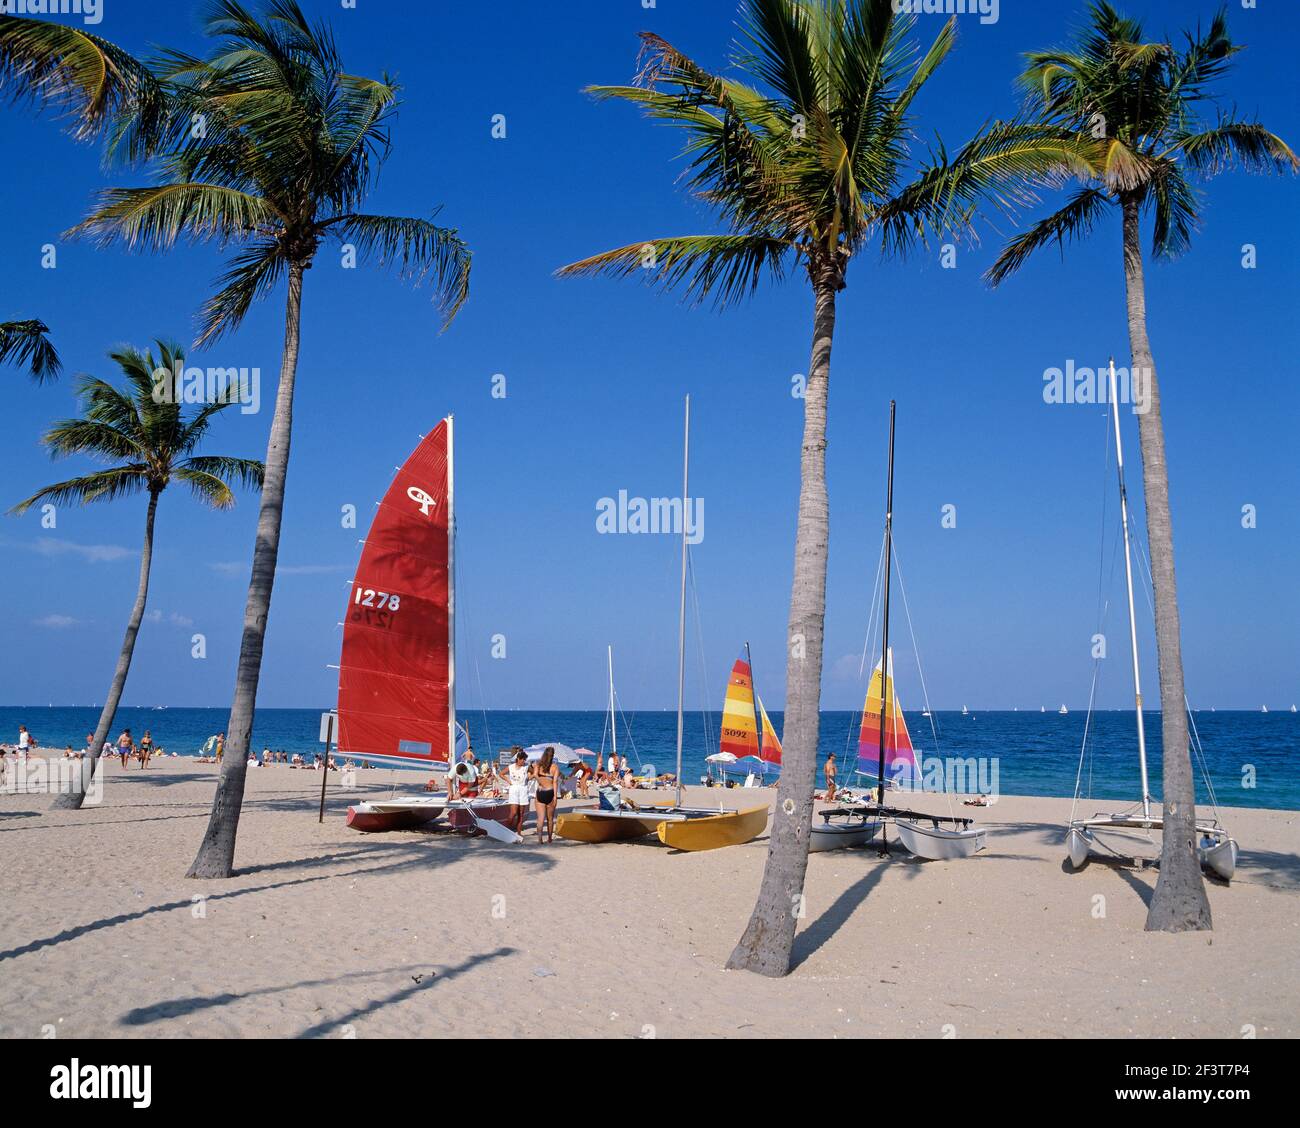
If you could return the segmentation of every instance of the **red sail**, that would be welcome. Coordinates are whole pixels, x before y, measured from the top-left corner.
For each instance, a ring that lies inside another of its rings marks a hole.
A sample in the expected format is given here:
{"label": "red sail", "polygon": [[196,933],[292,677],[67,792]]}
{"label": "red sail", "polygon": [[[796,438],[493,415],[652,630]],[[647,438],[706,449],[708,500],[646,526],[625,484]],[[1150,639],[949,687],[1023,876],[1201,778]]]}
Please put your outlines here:
{"label": "red sail", "polygon": [[450,561],[452,420],[441,421],[400,468],[374,517],[350,591],[344,625],[338,699],[339,732],[338,745],[341,755],[448,763],[449,736],[454,715]]}

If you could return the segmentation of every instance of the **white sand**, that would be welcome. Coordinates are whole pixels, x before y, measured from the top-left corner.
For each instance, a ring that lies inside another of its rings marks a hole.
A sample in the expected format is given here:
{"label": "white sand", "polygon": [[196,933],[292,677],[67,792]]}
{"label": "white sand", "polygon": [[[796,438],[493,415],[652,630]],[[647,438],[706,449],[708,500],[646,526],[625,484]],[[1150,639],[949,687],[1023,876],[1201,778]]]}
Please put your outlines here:
{"label": "white sand", "polygon": [[[721,969],[754,904],[767,841],[707,853],[675,855],[656,842],[512,847],[440,833],[357,834],[346,829],[336,775],[324,826],[316,824],[319,774],[279,767],[250,770],[234,879],[199,883],[183,878],[206,824],[216,768],[166,760],[145,771],[109,765],[103,806],[47,814],[48,797],[0,794],[0,1036],[37,1038],[48,1023],[62,1036],[662,1036],[1239,1036],[1249,1026],[1261,1037],[1300,1035],[1300,812],[1232,810],[1224,814],[1244,853],[1233,886],[1209,885],[1216,931],[1173,936],[1141,930],[1155,871],[1094,864],[1077,875],[1063,871],[1061,841],[1068,800],[1012,797],[977,815],[989,829],[989,850],[971,860],[927,864],[861,850],[812,856],[794,973],[779,981]],[[362,788],[387,794],[390,772],[358,773]],[[727,802],[768,797],[773,793],[729,791]],[[716,802],[719,793],[693,789],[692,800]]]}

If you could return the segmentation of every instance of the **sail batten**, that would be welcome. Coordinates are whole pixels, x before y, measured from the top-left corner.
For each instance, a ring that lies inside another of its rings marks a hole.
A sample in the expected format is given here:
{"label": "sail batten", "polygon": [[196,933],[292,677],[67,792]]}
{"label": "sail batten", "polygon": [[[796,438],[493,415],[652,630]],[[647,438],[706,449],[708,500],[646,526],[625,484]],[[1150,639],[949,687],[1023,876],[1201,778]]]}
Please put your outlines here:
{"label": "sail batten", "polygon": [[377,510],[349,591],[339,673],[339,752],[344,755],[433,763],[448,763],[454,722],[451,689],[453,664],[450,484],[451,470],[451,421],[445,418],[425,437],[398,471]]}

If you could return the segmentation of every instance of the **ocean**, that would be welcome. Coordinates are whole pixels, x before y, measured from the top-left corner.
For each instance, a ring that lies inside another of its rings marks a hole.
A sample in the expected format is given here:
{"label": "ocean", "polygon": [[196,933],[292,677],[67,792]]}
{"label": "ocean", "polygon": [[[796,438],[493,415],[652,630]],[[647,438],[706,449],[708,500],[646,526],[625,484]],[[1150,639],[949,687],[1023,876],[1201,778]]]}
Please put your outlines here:
{"label": "ocean", "polygon": [[[928,718],[909,710],[906,721],[925,767],[931,757],[978,761],[984,774],[979,783],[973,774],[964,790],[988,788],[994,762],[1000,794],[1073,796],[1086,713],[1006,712],[934,713],[937,747]],[[1284,712],[1202,711],[1195,713],[1206,765],[1220,805],[1300,810],[1300,715]],[[608,726],[605,713],[580,711],[490,711],[462,713],[476,751],[549,741],[601,750]],[[1140,791],[1132,712],[1094,713],[1081,794],[1107,800],[1137,800]],[[194,757],[208,737],[226,728],[227,710],[204,708],[122,708],[117,715],[113,735],[128,726],[137,738],[148,728],[161,748]],[[0,740],[15,742],[19,724],[25,724],[42,746],[79,748],[99,717],[97,708],[51,706],[0,707]],[[654,765],[660,772],[674,770],[677,719],[672,711],[637,711],[620,719],[619,748],[635,766]],[[320,709],[258,709],[254,722],[253,748],[318,753]],[[840,785],[849,782],[851,758],[856,752],[857,712],[824,712],[820,725],[820,760],[833,751],[840,761]],[[687,714],[682,777],[690,784],[706,772],[705,755],[716,748],[720,714]],[[1160,796],[1160,713],[1145,713],[1152,793]],[[1198,771],[1198,801],[1206,801],[1205,784]],[[782,731],[782,715],[771,713],[776,731]]]}

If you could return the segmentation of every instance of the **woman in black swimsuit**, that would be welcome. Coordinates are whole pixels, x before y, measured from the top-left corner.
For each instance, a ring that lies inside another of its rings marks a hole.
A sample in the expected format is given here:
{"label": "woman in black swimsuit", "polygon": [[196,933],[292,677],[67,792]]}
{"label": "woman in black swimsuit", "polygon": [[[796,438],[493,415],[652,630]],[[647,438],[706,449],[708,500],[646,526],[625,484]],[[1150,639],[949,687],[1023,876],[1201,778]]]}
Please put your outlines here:
{"label": "woman in black swimsuit", "polygon": [[556,799],[559,782],[559,771],[554,759],[554,749],[548,746],[535,766],[534,773],[537,784],[537,790],[535,795],[538,842],[553,842]]}

